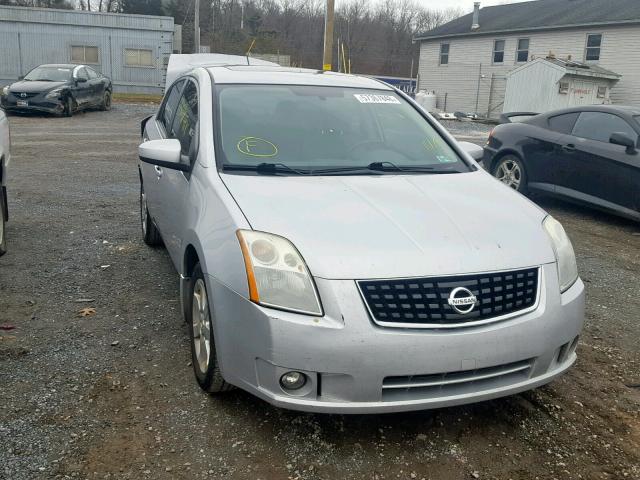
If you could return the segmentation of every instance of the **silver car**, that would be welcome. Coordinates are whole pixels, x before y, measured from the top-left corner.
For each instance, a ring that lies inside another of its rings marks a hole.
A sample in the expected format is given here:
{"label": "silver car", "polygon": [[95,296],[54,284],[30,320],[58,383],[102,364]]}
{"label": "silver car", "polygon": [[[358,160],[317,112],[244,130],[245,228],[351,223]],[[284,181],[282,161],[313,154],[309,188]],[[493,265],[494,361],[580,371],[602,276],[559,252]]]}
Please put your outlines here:
{"label": "silver car", "polygon": [[8,220],[8,203],[6,185],[8,171],[8,167],[10,160],[10,137],[8,120],[4,111],[0,107],[0,256],[5,255],[7,247],[6,242],[5,227]]}
{"label": "silver car", "polygon": [[578,275],[573,248],[561,225],[523,196],[506,187],[482,170],[468,152],[478,156],[478,147],[458,144],[438,123],[405,94],[367,77],[277,67],[229,66],[187,68],[168,89],[157,114],[143,121],[143,142],[139,148],[141,222],[144,241],[151,246],[164,243],[179,274],[183,312],[190,331],[195,376],[202,389],[213,394],[237,386],[277,406],[303,411],[353,413],[408,411],[470,403],[517,393],[548,383],[571,367],[584,319],[584,286]]}

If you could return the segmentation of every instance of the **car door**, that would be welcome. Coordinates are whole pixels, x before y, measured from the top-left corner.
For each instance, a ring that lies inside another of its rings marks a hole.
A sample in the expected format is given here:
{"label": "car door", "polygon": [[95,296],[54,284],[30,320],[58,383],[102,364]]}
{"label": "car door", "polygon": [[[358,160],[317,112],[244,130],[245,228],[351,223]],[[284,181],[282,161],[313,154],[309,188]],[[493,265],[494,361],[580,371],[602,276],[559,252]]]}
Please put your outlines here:
{"label": "car door", "polygon": [[571,142],[564,145],[566,166],[563,172],[558,193],[563,193],[578,199],[599,205],[606,208],[639,210],[640,163],[640,154],[628,154],[625,147],[609,143],[612,133],[624,133],[638,143],[638,133],[625,119],[612,113],[592,111],[581,112],[572,131],[572,135],[566,138]]}
{"label": "car door", "polygon": [[100,105],[103,100],[103,83],[98,73],[89,67],[85,67],[89,79],[88,84],[89,82],[91,100],[91,104],[96,105]]}
{"label": "car door", "polygon": [[89,80],[89,78],[84,66],[80,66],[75,69],[74,74],[74,85],[72,89],[74,93],[74,97],[79,107],[86,107],[91,101],[91,86]]}
{"label": "car door", "polygon": [[[166,246],[176,265],[178,265],[181,257],[181,245],[187,216],[184,210],[189,190],[190,173],[165,168],[161,184],[164,201],[162,207],[163,211],[160,228],[163,232],[163,237]],[[197,156],[198,148],[198,117],[199,99],[197,82],[193,78],[189,78],[185,81],[171,126],[168,132],[168,137],[180,140],[182,161],[193,167]]]}
{"label": "car door", "polygon": [[523,153],[523,159],[528,177],[528,181],[530,188],[546,191],[553,191],[557,182],[557,178],[561,160],[558,153],[559,142],[562,135],[557,129],[558,125],[554,122],[548,126],[544,124],[535,124],[522,129],[519,136],[518,145]]}
{"label": "car door", "polygon": [[[166,202],[163,188],[165,184],[163,177],[166,170],[161,167],[142,162],[141,161],[140,166],[144,191],[146,196],[147,206],[149,213],[160,230],[164,237],[165,232],[162,230],[161,223],[167,223],[163,221],[163,209]],[[162,103],[154,119],[146,124],[143,141],[168,138],[168,133],[171,127],[181,93],[185,81],[181,80],[174,83],[166,93]]]}

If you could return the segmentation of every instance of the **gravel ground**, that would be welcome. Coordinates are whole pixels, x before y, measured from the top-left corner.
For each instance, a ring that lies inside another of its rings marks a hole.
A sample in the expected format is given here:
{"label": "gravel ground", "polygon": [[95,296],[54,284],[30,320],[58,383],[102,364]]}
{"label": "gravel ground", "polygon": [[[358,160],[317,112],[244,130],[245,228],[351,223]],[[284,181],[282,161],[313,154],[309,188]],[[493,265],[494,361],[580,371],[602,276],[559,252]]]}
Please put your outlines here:
{"label": "gravel ground", "polygon": [[[13,480],[61,478],[106,479],[175,479],[200,478],[278,479],[640,479],[640,295],[640,227],[636,224],[559,202],[535,199],[564,223],[573,240],[588,292],[587,325],[579,347],[579,362],[566,376],[536,391],[475,405],[408,414],[365,416],[312,415],[278,410],[239,390],[217,398],[201,394],[192,376],[186,327],[182,321],[178,301],[178,278],[165,251],[146,248],[141,242],[138,223],[136,153],[140,119],[153,110],[153,106],[115,104],[112,112],[91,112],[70,118],[11,117],[14,159],[9,180],[11,220],[8,225],[9,253],[0,260],[0,478]],[[448,126],[460,137],[484,136],[489,127],[466,124]]]}

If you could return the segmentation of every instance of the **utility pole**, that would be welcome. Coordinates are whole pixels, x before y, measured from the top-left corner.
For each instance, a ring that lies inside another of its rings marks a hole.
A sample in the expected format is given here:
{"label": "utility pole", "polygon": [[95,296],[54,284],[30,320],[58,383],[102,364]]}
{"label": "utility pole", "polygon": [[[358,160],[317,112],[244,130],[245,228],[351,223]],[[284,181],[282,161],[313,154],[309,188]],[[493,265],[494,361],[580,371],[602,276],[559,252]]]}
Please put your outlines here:
{"label": "utility pole", "polygon": [[334,8],[335,0],[327,0],[325,16],[324,46],[323,63],[323,70],[327,71],[332,69],[332,56],[333,44],[334,22]]}
{"label": "utility pole", "polygon": [[200,53],[200,0],[195,0],[194,7],[195,11],[194,12],[194,47],[195,53]]}

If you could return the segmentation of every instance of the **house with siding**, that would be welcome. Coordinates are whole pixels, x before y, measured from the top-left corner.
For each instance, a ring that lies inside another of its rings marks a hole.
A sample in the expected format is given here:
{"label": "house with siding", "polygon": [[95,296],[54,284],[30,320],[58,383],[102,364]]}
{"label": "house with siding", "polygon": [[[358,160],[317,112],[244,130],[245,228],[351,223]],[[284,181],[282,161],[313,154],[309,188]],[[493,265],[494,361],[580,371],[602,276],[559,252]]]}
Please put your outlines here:
{"label": "house with siding", "polygon": [[418,89],[436,92],[438,108],[448,111],[462,111],[495,118],[503,112],[508,73],[537,58],[558,58],[596,66],[620,75],[610,94],[610,101],[615,104],[640,106],[640,0],[538,0],[481,8],[480,2],[475,3],[473,12],[415,37],[420,46]]}

